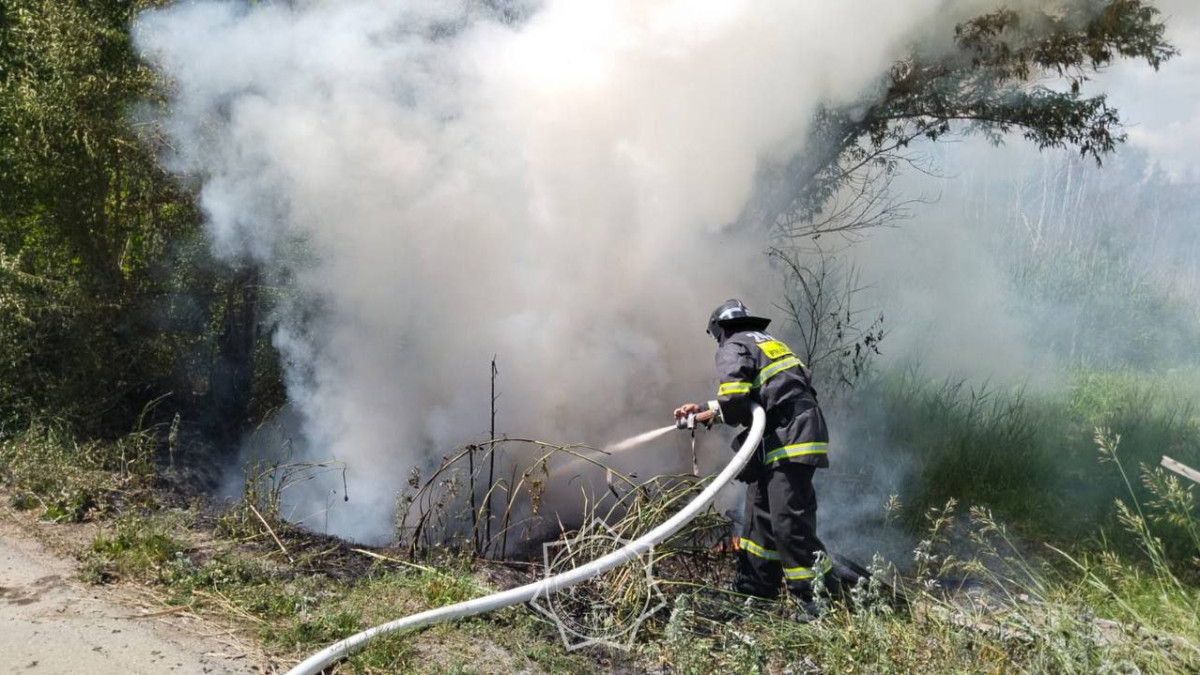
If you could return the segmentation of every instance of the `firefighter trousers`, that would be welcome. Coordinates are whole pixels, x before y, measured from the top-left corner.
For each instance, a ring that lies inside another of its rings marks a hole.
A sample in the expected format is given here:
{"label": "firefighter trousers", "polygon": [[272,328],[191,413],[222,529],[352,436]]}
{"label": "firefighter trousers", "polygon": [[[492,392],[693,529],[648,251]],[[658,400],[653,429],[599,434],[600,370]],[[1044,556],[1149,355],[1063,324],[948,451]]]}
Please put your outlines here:
{"label": "firefighter trousers", "polygon": [[812,601],[812,579],[828,571],[828,562],[818,563],[817,554],[825,549],[816,532],[817,501],[812,479],[816,467],[804,464],[787,463],[762,470],[756,481],[749,484],[746,497],[744,527],[739,543],[734,590],[746,594],[770,598],[777,597],[782,582],[786,582],[789,592],[807,601]]}

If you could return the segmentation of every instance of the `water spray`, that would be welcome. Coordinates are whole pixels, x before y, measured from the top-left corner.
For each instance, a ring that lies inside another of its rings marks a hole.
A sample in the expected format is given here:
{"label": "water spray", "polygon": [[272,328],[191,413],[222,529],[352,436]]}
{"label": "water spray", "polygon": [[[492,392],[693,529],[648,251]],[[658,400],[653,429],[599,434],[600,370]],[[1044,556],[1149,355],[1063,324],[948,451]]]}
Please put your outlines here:
{"label": "water spray", "polygon": [[656,439],[668,433],[673,430],[680,428],[677,424],[664,427],[646,432],[629,438],[607,447],[603,450],[608,454],[618,454]]}
{"label": "water spray", "polygon": [[480,614],[540,598],[548,598],[551,593],[573,586],[637,558],[679,531],[713,502],[719,491],[738,475],[756,450],[765,428],[765,414],[761,406],[752,403],[752,424],[745,440],[733,458],[699,495],[673,516],[651,531],[613,552],[580,567],[510,590],[401,618],[372,628],[340,641],[313,655],[290,670],[286,675],[316,675],[332,664],[364,648],[371,639],[393,632],[421,628],[443,622]]}

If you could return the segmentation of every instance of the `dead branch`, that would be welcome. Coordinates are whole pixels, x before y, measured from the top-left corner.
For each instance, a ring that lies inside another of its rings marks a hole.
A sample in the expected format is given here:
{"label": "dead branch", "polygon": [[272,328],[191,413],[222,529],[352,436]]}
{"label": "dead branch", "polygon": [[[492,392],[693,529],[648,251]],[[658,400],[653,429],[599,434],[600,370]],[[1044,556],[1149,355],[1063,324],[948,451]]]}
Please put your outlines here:
{"label": "dead branch", "polygon": [[257,508],[252,503],[246,502],[249,508],[259,520],[262,524],[288,560],[290,562],[294,564],[295,561],[264,517],[260,514]]}
{"label": "dead branch", "polygon": [[352,548],[350,550],[376,559],[397,564],[419,570],[427,573],[442,574],[433,568],[415,563],[394,558],[363,549],[357,548]]}

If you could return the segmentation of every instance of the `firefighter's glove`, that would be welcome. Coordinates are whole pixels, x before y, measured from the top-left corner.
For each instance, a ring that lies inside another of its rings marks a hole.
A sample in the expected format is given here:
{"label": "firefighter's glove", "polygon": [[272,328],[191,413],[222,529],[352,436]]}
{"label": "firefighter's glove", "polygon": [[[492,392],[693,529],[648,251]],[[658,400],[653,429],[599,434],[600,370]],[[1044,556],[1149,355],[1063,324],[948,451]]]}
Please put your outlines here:
{"label": "firefighter's glove", "polygon": [[691,414],[698,414],[707,409],[699,404],[689,403],[679,406],[674,412],[674,419],[679,420],[685,418]]}
{"label": "firefighter's glove", "polygon": [[720,408],[713,402],[706,404],[697,404],[691,403],[680,406],[674,412],[674,416],[677,421],[685,418],[689,415],[695,415],[695,422],[702,424],[707,428],[711,428],[713,424],[721,421],[720,416]]}

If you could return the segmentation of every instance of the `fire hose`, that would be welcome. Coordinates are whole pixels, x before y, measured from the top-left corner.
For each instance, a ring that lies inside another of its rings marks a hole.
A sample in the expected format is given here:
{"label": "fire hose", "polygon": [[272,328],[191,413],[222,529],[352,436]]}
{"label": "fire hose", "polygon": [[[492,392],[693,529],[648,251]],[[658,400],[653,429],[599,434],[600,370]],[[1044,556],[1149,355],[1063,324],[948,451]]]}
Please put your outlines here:
{"label": "fire hose", "polygon": [[290,670],[286,675],[317,675],[328,666],[365,647],[372,638],[394,632],[421,628],[443,622],[484,613],[532,600],[572,586],[633,560],[673,535],[710,505],[719,491],[739,473],[757,449],[765,427],[765,412],[756,404],[752,404],[752,424],[746,439],[731,461],[698,496],[665,522],[619,549],[584,565],[524,586],[412,615],[373,627],[338,642],[311,656]]}

